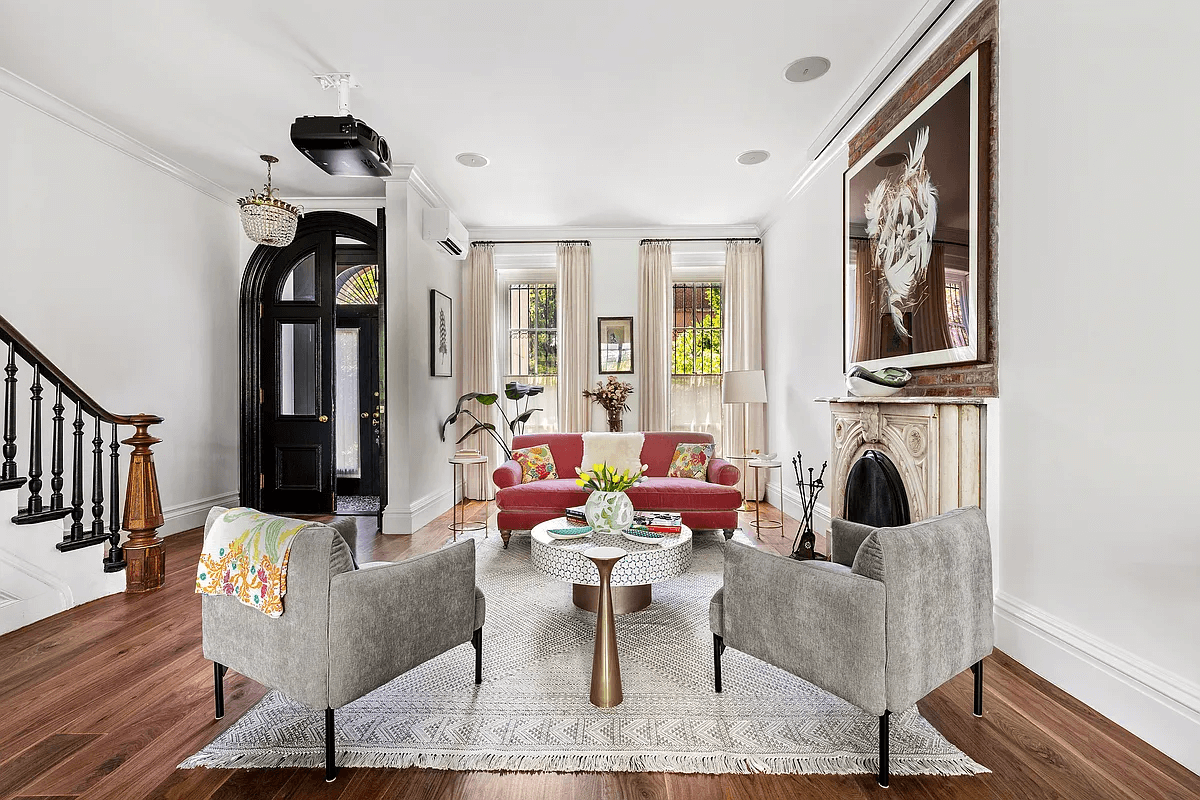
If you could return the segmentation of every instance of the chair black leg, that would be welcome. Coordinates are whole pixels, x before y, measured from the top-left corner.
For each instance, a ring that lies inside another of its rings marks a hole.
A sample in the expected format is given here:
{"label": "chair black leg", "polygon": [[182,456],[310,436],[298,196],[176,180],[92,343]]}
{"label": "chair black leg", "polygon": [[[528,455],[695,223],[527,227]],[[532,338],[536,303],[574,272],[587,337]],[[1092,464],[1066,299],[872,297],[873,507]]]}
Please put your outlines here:
{"label": "chair black leg", "polygon": [[726,541],[731,540],[736,530],[735,528],[725,528],[722,532]]}
{"label": "chair black leg", "polygon": [[224,713],[223,678],[228,668],[221,664],[214,662],[214,683],[215,705],[215,719],[223,719]]}
{"label": "chair black leg", "polygon": [[723,641],[723,637],[717,634],[713,634],[714,648],[714,668],[715,690],[718,693],[722,693],[721,657],[725,648]]}
{"label": "chair black leg", "polygon": [[983,717],[983,661],[981,660],[975,664],[971,668],[974,675],[974,702],[973,713],[975,717]]}
{"label": "chair black leg", "polygon": [[482,645],[483,641],[482,634],[482,627],[475,630],[472,637],[472,644],[475,650],[475,683],[478,685],[482,683]]}
{"label": "chair black leg", "polygon": [[889,786],[890,771],[889,766],[889,720],[890,712],[885,710],[884,714],[879,717],[880,722],[879,733],[879,761],[878,782],[881,787],[885,788]]}
{"label": "chair black leg", "polygon": [[326,765],[325,782],[333,782],[336,778],[338,770],[335,761],[334,732],[334,710],[328,707],[325,711],[325,747]]}

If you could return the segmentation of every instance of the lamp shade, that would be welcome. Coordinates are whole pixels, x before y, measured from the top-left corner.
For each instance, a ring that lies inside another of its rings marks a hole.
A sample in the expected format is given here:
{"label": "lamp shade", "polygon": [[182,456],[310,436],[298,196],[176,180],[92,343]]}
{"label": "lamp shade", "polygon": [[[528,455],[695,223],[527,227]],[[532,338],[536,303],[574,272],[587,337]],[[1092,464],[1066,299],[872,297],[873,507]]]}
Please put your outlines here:
{"label": "lamp shade", "polygon": [[722,386],[722,402],[727,404],[742,403],[767,403],[767,394],[765,382],[765,372],[761,370],[738,370],[723,373]]}

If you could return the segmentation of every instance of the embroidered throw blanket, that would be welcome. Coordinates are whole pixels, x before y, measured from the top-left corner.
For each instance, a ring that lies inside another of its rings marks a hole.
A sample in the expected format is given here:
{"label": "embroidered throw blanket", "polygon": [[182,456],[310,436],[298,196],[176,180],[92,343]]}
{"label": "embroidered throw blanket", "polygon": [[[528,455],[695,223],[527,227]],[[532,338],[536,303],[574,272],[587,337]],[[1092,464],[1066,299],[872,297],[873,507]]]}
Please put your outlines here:
{"label": "embroidered throw blanket", "polygon": [[196,593],[237,596],[241,602],[273,617],[282,616],[291,539],[299,532],[318,523],[279,517],[243,507],[232,508],[215,521],[206,537],[197,572]]}

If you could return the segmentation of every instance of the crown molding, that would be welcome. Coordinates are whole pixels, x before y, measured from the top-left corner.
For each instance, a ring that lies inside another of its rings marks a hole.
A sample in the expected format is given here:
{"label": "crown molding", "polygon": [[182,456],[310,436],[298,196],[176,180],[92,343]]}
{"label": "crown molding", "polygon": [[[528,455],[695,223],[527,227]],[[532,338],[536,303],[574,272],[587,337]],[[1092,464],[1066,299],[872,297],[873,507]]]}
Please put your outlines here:
{"label": "crown molding", "polygon": [[392,175],[383,179],[384,182],[402,182],[407,183],[413,187],[421,198],[433,208],[449,208],[448,204],[442,195],[414,163],[404,163],[392,164]]}
{"label": "crown molding", "polygon": [[222,203],[234,203],[238,197],[236,193],[177,162],[140,141],[7,70],[0,67],[0,93],[8,96],[107,146],[119,151],[144,164],[165,174]]}
{"label": "crown molding", "polygon": [[493,226],[467,227],[473,241],[538,240],[595,240],[640,239],[735,238],[756,237],[761,234],[757,224],[737,225],[703,225],[616,227],[588,226]]}
{"label": "crown molding", "polygon": [[333,211],[374,210],[385,207],[385,198],[381,196],[373,197],[323,196],[291,196],[279,198],[291,203],[302,206],[307,210],[329,210]]}
{"label": "crown molding", "polygon": [[807,151],[810,162],[785,194],[757,223],[764,233],[780,219],[791,201],[802,192],[813,179],[836,159],[848,160],[848,142],[857,132],[912,75],[983,0],[928,0],[833,116]]}

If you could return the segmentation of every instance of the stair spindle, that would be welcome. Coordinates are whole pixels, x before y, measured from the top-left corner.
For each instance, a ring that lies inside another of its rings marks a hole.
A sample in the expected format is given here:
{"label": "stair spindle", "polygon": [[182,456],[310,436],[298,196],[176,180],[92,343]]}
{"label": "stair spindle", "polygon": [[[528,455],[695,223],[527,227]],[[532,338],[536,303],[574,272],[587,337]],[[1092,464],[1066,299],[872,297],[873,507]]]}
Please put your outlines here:
{"label": "stair spindle", "polygon": [[104,559],[103,569],[107,572],[115,572],[125,569],[126,563],[121,545],[120,506],[119,499],[119,468],[120,446],[117,427],[115,421],[111,427],[110,460],[110,495],[109,520],[110,544],[108,552]]}
{"label": "stair spindle", "polygon": [[83,440],[85,424],[83,420],[83,410],[81,401],[76,401],[76,412],[73,424],[72,477],[72,501],[71,516],[72,522],[69,533],[64,536],[64,541],[78,541],[84,537],[84,529],[82,519],[84,514],[83,505]]}
{"label": "stair spindle", "polygon": [[39,513],[43,510],[43,501],[40,494],[42,487],[42,440],[41,407],[42,399],[41,366],[34,364],[34,379],[31,388],[30,454],[28,473],[29,477],[28,486],[30,493],[25,514],[31,515]]}
{"label": "stair spindle", "polygon": [[17,451],[16,443],[17,405],[16,374],[18,370],[16,365],[14,345],[10,342],[8,349],[8,357],[5,369],[3,410],[3,444],[2,449],[3,463],[0,467],[0,489],[9,489],[18,487],[24,484],[25,478],[17,475],[17,465],[15,459]]}
{"label": "stair spindle", "polygon": [[101,419],[96,416],[95,435],[93,441],[93,464],[92,511],[93,519],[91,533],[91,537],[107,537],[104,519],[103,452],[104,439],[101,434]]}
{"label": "stair spindle", "polygon": [[64,446],[64,418],[63,413],[65,409],[62,396],[62,387],[60,383],[56,388],[55,403],[53,407],[52,430],[52,453],[50,510],[55,511],[62,510],[64,506],[62,489],[64,484],[63,474],[64,470],[63,450]]}

